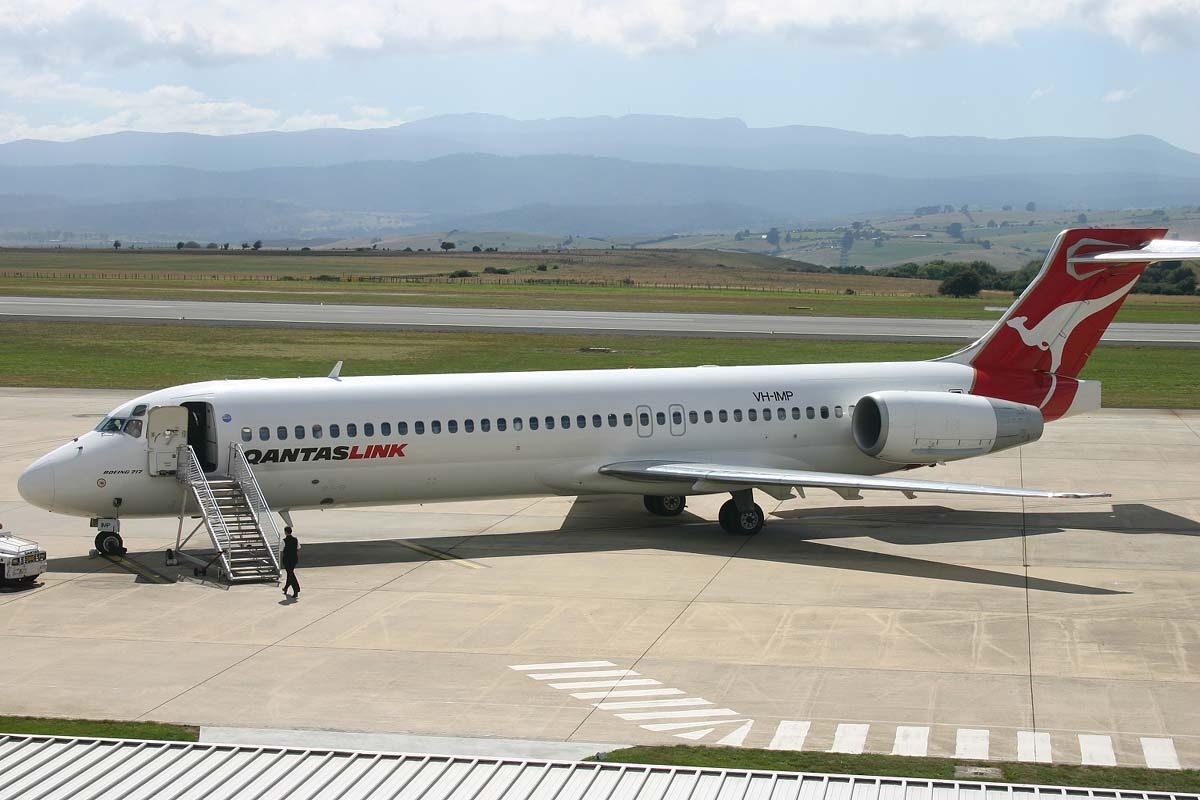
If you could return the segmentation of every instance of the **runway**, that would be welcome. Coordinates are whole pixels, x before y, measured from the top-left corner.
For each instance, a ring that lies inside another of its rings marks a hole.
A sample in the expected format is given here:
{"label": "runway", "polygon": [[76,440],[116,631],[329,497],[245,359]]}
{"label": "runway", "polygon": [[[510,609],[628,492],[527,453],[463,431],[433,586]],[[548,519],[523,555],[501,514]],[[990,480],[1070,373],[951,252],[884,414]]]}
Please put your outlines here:
{"label": "runway", "polygon": [[1106,411],[1054,423],[1036,444],[937,470],[945,480],[1112,491],[1112,499],[1058,502],[956,497],[904,499],[878,494],[853,504],[821,491],[781,503],[760,494],[768,526],[754,538],[730,537],[713,522],[721,496],[692,498],[683,517],[667,520],[647,516],[639,498],[530,498],[297,513],[303,597],[290,605],[273,585],[218,586],[164,567],[162,552],[174,543],[177,520],[127,520],[123,531],[133,561],[173,581],[164,583],[87,555],[94,533],[85,521],[29,508],[16,494],[15,478],[28,461],[84,430],[128,395],[109,391],[0,388],[0,523],[50,550],[50,571],[38,589],[0,594],[0,684],[21,689],[0,695],[0,714],[160,720],[200,725],[333,730],[574,743],[692,743],[805,750],[868,751],[981,759],[1200,768],[1200,411]]}
{"label": "runway", "polygon": [[[861,317],[775,316],[495,309],[279,303],[0,297],[0,319],[65,320],[88,320],[100,322],[142,322],[285,327],[292,326],[387,330],[413,329],[459,331],[479,330],[589,334],[638,334],[713,337],[786,337],[807,339],[971,342],[986,332],[993,323],[976,320],[870,318]],[[1169,346],[1200,346],[1200,324],[1113,323],[1104,335],[1103,341],[1117,344]]]}

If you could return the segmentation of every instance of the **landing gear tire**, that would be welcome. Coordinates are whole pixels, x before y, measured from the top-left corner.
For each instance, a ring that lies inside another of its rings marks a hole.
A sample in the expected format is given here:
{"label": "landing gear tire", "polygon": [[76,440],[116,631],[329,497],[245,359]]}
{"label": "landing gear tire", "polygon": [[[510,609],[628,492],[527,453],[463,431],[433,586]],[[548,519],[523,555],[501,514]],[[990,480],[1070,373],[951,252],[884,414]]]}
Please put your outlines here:
{"label": "landing gear tire", "polygon": [[653,496],[644,496],[644,504],[647,511],[659,516],[676,516],[683,512],[686,507],[686,497],[681,495]]}
{"label": "landing gear tire", "polygon": [[764,525],[765,516],[762,510],[757,504],[753,504],[751,508],[740,512],[735,501],[730,500],[721,506],[719,514],[719,523],[726,532],[736,535],[752,535],[758,533]]}
{"label": "landing gear tire", "polygon": [[120,534],[109,532],[101,532],[96,535],[95,540],[95,549],[99,554],[109,556],[122,556],[127,552],[123,545],[123,541]]}

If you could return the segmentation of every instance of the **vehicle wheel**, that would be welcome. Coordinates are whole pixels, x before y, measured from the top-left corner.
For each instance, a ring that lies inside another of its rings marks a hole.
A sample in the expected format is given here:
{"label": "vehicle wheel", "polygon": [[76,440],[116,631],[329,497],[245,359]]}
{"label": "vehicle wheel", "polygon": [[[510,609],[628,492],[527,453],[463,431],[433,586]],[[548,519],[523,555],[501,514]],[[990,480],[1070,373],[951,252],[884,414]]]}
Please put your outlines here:
{"label": "vehicle wheel", "polygon": [[644,505],[649,512],[661,516],[676,516],[683,512],[686,506],[686,496],[670,495],[668,496],[644,496]]}
{"label": "vehicle wheel", "polygon": [[17,580],[22,586],[31,586],[35,584],[38,576],[25,576]]}
{"label": "vehicle wheel", "polygon": [[124,555],[125,551],[122,538],[118,533],[102,532],[95,537],[95,548],[101,555],[116,556]]}
{"label": "vehicle wheel", "polygon": [[752,508],[745,511],[739,511],[735,502],[731,500],[722,505],[719,515],[719,521],[723,529],[729,533],[737,535],[752,535],[758,533],[763,527],[765,516],[762,510],[757,504],[753,504]]}

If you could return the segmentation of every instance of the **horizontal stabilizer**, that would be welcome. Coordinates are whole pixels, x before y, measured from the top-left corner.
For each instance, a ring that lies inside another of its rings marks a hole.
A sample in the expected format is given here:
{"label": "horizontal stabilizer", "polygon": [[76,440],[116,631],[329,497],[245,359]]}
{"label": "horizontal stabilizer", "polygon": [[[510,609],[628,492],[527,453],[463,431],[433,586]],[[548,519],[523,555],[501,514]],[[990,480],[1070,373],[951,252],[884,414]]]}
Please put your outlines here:
{"label": "horizontal stabilizer", "polygon": [[1138,262],[1153,263],[1165,261],[1188,260],[1200,260],[1200,242],[1162,239],[1148,241],[1142,248],[1112,251],[1074,257],[1070,259],[1073,263],[1088,262]]}
{"label": "horizontal stabilizer", "polygon": [[654,461],[636,461],[610,464],[598,469],[601,474],[642,482],[693,482],[696,492],[716,492],[727,486],[754,487],[778,486],[831,489],[839,493],[856,490],[898,491],[909,495],[913,493],[940,493],[1031,498],[1056,498],[1071,499],[1109,497],[1109,492],[1070,492],[919,480],[876,476],[701,463]]}

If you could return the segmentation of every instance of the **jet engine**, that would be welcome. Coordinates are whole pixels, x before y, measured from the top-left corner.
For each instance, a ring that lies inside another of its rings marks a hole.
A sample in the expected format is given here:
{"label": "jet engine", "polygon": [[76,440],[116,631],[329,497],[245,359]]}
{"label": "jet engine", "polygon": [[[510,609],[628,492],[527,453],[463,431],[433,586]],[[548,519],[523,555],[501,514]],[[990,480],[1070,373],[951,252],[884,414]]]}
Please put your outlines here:
{"label": "jet engine", "polygon": [[855,443],[863,453],[884,461],[900,464],[929,464],[961,459],[1007,449],[1038,440],[1043,432],[1044,420],[1040,409],[1029,405],[968,394],[926,391],[881,391],[864,396],[853,406],[852,429]]}

